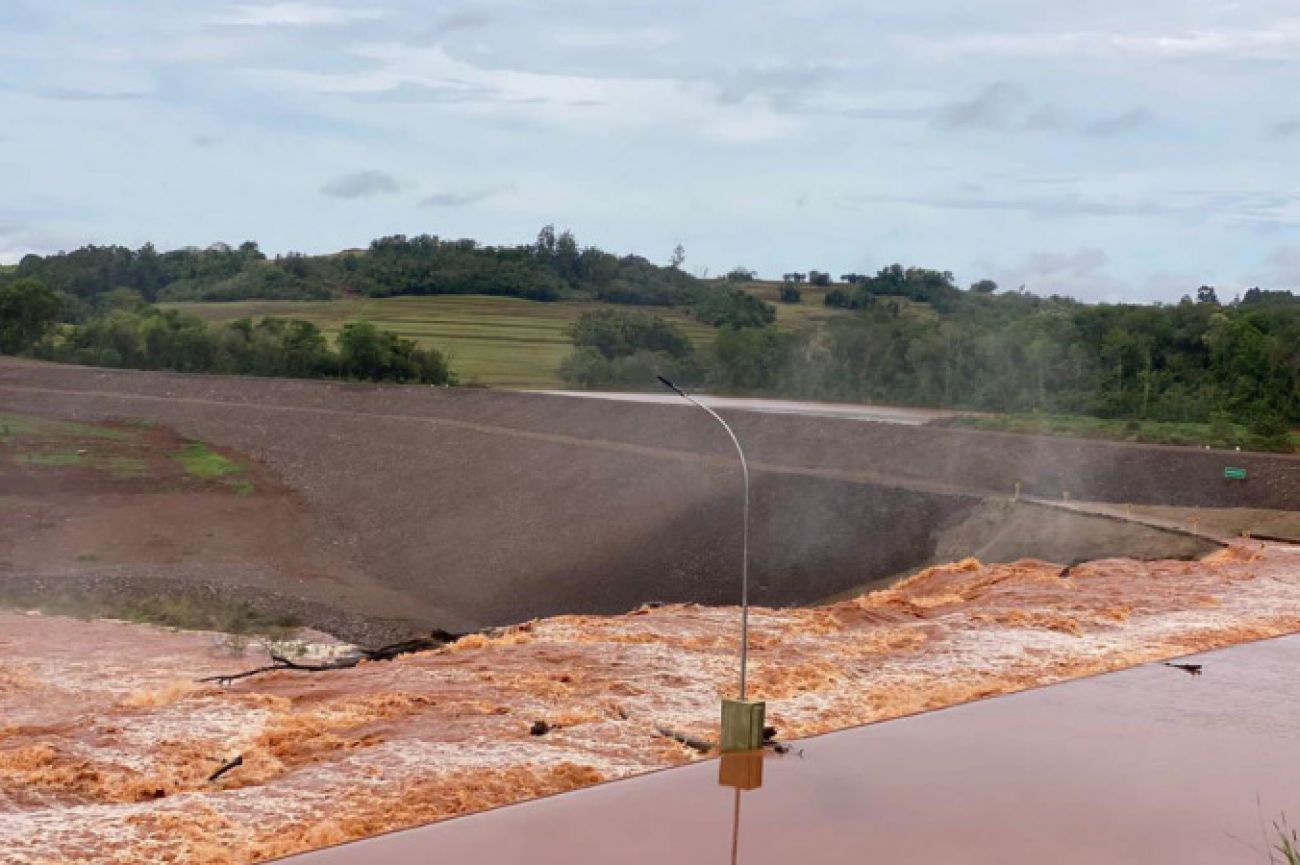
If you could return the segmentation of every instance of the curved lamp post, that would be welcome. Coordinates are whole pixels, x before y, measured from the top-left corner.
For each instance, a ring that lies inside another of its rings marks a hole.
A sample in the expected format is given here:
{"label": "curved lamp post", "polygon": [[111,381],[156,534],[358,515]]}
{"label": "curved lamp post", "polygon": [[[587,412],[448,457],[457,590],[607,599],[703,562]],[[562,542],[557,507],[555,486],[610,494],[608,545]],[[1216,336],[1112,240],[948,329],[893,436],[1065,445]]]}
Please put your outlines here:
{"label": "curved lamp post", "polygon": [[765,714],[765,703],[747,701],[748,616],[748,558],[750,476],[744,451],[730,426],[714,411],[688,394],[664,376],[656,376],[662,384],[692,404],[706,412],[724,429],[734,446],[740,460],[743,478],[740,669],[738,698],[734,700],[723,699],[721,748],[723,752],[749,751],[761,748]]}

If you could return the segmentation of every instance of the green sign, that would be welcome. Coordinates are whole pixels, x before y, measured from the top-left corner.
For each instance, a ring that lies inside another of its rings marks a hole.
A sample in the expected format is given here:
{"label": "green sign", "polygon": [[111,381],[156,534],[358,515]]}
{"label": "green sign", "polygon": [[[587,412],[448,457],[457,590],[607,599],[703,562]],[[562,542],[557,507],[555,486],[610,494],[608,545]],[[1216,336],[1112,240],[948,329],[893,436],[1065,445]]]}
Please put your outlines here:
{"label": "green sign", "polygon": [[1245,469],[1232,467],[1225,467],[1224,472],[1224,477],[1227,479],[1243,480],[1247,478],[1247,472]]}

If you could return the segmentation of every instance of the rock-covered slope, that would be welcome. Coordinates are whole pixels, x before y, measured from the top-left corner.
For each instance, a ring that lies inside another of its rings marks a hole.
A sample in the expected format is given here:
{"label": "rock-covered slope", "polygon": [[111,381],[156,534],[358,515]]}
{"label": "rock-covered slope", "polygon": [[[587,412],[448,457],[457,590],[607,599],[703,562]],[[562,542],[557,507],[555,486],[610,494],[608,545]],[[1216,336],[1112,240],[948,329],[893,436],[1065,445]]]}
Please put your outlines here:
{"label": "rock-covered slope", "polygon": [[[302,516],[283,536],[295,555],[225,560],[193,555],[171,570],[178,577],[289,593],[381,617],[404,616],[417,625],[460,631],[559,613],[620,613],[648,600],[729,603],[735,595],[733,572],[739,556],[739,474],[729,442],[705,415],[686,406],[633,404],[533,394],[96,370],[0,359],[0,411],[91,421],[114,419],[158,425],[249,462],[285,494],[275,519]],[[754,599],[769,606],[811,602],[932,561],[937,533],[961,521],[988,496],[1010,497],[1018,482],[1025,494],[1117,501],[1300,508],[1300,459],[1050,439],[825,418],[731,412],[754,467],[753,554]],[[1023,540],[1015,555],[1074,556],[1049,547],[1064,532],[1054,529]],[[1250,469],[1247,482],[1225,481],[1222,466],[1229,459]],[[1142,554],[1132,546],[1092,551],[1092,555]],[[184,538],[167,538],[181,552],[196,547]],[[948,555],[971,555],[981,544]]]}

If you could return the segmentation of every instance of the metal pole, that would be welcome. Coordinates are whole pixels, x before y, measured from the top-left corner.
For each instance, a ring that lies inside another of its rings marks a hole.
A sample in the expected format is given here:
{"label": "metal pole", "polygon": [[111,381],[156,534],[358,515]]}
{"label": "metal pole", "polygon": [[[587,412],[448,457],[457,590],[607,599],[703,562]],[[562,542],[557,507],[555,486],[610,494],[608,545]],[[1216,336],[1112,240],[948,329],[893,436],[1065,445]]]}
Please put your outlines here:
{"label": "metal pole", "polygon": [[695,399],[664,377],[658,376],[659,381],[689,402],[706,412],[723,427],[735,447],[741,463],[744,489],[742,531],[741,640],[739,697],[742,702],[747,699],[748,614],[748,555],[750,479],[746,458],[740,443],[729,425],[714,411]]}
{"label": "metal pole", "polygon": [[741,809],[741,791],[738,786],[735,791],[734,799],[733,826],[731,853],[731,865],[737,865],[738,859],[738,844]]}

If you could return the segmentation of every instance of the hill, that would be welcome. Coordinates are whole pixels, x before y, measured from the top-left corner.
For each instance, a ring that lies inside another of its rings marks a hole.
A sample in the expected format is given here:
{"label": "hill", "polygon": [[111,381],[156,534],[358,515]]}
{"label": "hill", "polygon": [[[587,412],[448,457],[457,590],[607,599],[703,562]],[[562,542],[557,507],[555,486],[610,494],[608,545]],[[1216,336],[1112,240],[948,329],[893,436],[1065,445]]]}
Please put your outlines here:
{"label": "hill", "polygon": [[[1300,298],[1285,290],[1252,289],[1228,304],[1208,285],[1174,305],[1086,304],[1065,297],[1001,290],[989,279],[961,288],[950,272],[893,264],[873,274],[789,273],[779,282],[763,282],[741,267],[719,279],[703,280],[682,271],[678,253],[668,267],[579,245],[572,235],[547,226],[532,244],[496,247],[429,236],[379,238],[366,249],[312,257],[291,254],[269,259],[252,243],[159,253],[152,248],[90,247],[50,257],[29,256],[0,280],[0,351],[95,365],[283,375],[483,384],[621,389],[655,388],[657,374],[718,392],[963,409],[1019,416],[1003,426],[1284,451],[1295,449],[1290,428],[1300,423]],[[300,318],[297,323],[254,323],[254,315]]]}
{"label": "hill", "polygon": [[[323,301],[242,301],[226,303],[198,302],[164,303],[161,307],[197,317],[211,324],[223,325],[244,318],[256,320],[268,316],[305,320],[317,325],[328,338],[335,338],[347,322],[368,321],[422,346],[443,351],[462,383],[521,388],[556,388],[565,385],[559,368],[574,346],[567,331],[582,313],[605,306],[599,302],[582,300],[532,301],[519,298],[472,295],[448,295],[371,298],[350,297]],[[683,327],[697,347],[703,350],[713,342],[714,330],[691,318],[685,311],[669,307],[648,307],[650,311]]]}

